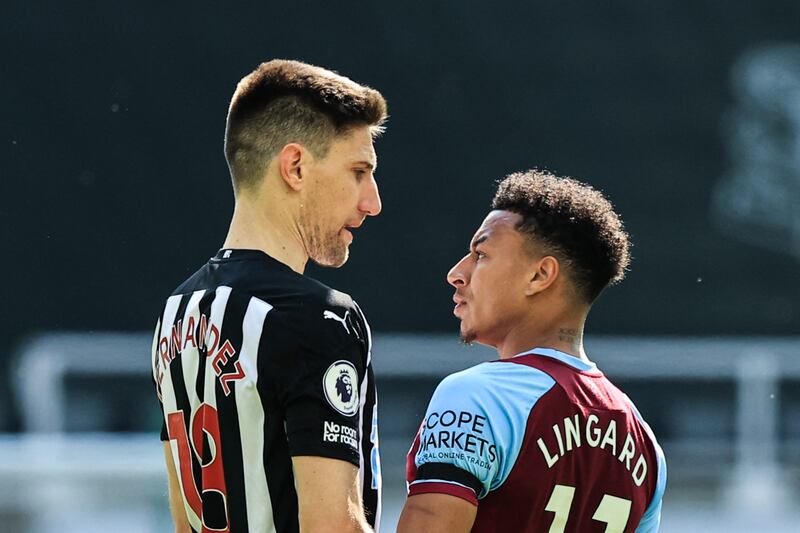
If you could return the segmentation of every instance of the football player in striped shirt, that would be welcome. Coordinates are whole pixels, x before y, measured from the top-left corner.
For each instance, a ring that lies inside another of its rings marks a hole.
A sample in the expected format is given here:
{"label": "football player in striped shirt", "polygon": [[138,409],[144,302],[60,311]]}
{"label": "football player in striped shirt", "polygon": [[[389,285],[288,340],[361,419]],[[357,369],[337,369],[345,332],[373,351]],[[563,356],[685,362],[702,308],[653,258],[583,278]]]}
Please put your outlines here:
{"label": "football player in striped shirt", "polygon": [[537,171],[513,174],[501,182],[489,213],[473,237],[468,253],[449,272],[448,281],[455,289],[455,314],[461,321],[461,338],[495,347],[500,358],[446,377],[435,391],[407,460],[408,497],[399,523],[399,533],[451,532],[650,533],[658,530],[666,476],[664,456],[652,433],[629,398],[611,383],[588,358],[583,345],[584,324],[591,305],[605,287],[622,279],[629,262],[629,239],[616,212],[600,192],[580,182]]}
{"label": "football player in striped shirt", "polygon": [[225,139],[225,152],[233,182],[235,209],[224,247],[168,297],[156,327],[152,352],[153,376],[165,419],[161,435],[168,470],[170,504],[177,531],[248,533],[315,531],[365,532],[379,525],[381,487],[375,386],[372,372],[370,331],[362,312],[350,296],[303,275],[308,260],[337,268],[346,262],[353,230],[382,209],[374,174],[377,164],[373,143],[387,116],[385,99],[378,92],[325,69],[294,61],[275,60],[263,64],[239,82],[230,104]]}

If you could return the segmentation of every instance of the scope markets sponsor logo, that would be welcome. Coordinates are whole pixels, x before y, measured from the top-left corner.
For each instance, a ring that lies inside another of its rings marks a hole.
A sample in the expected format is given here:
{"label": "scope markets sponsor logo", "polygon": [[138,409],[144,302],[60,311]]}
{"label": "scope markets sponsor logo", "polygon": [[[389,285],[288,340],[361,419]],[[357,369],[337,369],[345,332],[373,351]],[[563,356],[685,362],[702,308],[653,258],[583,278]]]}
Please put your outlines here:
{"label": "scope markets sponsor logo", "polygon": [[333,443],[342,443],[348,445],[357,450],[357,431],[353,428],[335,423],[331,421],[325,421],[324,424],[323,441]]}
{"label": "scope markets sponsor logo", "polygon": [[441,412],[430,412],[425,420],[425,425],[420,442],[419,457],[422,461],[445,458],[458,458],[483,468],[488,468],[497,458],[497,452],[496,445],[485,438],[486,422],[486,417],[466,411],[456,412],[452,410],[448,410]]}

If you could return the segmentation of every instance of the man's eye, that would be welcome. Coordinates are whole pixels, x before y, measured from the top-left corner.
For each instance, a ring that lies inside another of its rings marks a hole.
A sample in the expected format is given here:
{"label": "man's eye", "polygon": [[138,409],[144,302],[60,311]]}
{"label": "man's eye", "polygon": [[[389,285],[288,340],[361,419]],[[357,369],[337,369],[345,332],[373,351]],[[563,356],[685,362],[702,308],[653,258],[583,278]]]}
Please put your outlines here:
{"label": "man's eye", "polygon": [[356,179],[359,181],[363,180],[366,174],[366,172],[367,171],[358,169],[354,171],[355,173]]}
{"label": "man's eye", "polygon": [[476,249],[475,254],[476,260],[479,260],[485,257],[485,253],[481,251],[477,251]]}

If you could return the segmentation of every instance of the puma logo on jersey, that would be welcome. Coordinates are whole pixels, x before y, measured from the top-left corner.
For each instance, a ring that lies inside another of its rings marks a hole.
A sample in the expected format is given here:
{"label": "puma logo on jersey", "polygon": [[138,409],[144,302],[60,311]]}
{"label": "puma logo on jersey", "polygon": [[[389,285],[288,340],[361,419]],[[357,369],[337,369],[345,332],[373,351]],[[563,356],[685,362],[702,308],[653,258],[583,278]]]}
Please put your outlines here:
{"label": "puma logo on jersey", "polygon": [[325,310],[323,314],[323,319],[332,319],[337,321],[341,323],[349,335],[350,332],[346,322],[347,317],[349,313],[349,310],[346,311],[343,317],[340,317],[333,312],[329,310]]}

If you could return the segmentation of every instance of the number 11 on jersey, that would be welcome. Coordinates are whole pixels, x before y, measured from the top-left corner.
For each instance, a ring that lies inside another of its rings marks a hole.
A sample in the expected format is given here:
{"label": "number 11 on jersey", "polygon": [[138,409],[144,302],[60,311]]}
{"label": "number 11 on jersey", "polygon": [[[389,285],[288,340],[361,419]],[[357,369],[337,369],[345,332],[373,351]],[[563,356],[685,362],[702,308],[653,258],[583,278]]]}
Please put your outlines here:
{"label": "number 11 on jersey", "polygon": [[[629,517],[632,501],[605,494],[592,517],[593,519],[607,524],[605,533],[623,533]],[[575,487],[557,484],[554,488],[544,510],[556,514],[547,533],[564,533],[575,492]]]}

